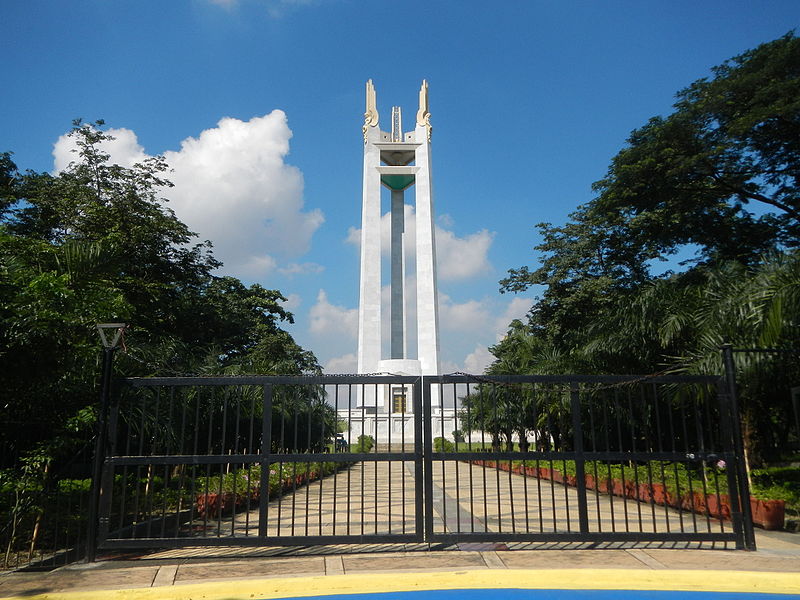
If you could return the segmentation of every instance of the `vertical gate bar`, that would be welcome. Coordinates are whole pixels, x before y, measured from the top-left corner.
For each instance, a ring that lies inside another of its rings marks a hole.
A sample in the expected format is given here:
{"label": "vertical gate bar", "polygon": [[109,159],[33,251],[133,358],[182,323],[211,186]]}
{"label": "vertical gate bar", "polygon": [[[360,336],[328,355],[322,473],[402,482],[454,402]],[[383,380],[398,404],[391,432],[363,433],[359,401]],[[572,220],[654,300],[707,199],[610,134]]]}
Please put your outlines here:
{"label": "vertical gate bar", "polygon": [[[716,392],[714,396],[716,401],[717,415],[716,419],[712,419],[711,400],[705,402],[707,430],[707,435],[709,440],[708,445],[713,450],[718,450],[723,453],[727,450],[721,440],[725,438],[720,430],[725,424],[721,425],[719,429],[712,424],[719,424],[721,420],[724,420],[723,412],[723,408],[721,404],[721,396],[722,388],[720,387],[721,383],[718,382]],[[712,472],[714,476],[714,492],[717,502],[717,507],[721,506],[718,469],[714,468]],[[725,532],[724,519],[718,519],[721,533]],[[709,517],[713,516],[707,506]],[[727,548],[727,541],[724,546]]]}
{"label": "vertical gate bar", "polygon": [[[725,380],[727,384],[728,411],[731,428],[733,449],[736,459],[736,478],[738,482],[737,494],[741,513],[744,548],[750,550],[756,550],[756,543],[753,526],[750,502],[750,494],[745,462],[744,446],[741,427],[741,420],[738,402],[735,367],[732,347],[729,343],[722,347],[725,372]],[[732,512],[737,504],[732,497]]]}
{"label": "vertical gate bar", "polygon": [[[474,502],[474,488],[473,461],[471,458],[468,464],[469,486],[470,493],[469,497],[470,525],[470,532],[475,533]],[[466,404],[466,423],[470,425],[471,429],[467,433],[466,439],[468,452],[472,453],[472,432],[474,429],[474,425],[472,421],[471,413],[470,383],[467,379],[465,396]]]}
{"label": "vertical gate bar", "polygon": [[[350,510],[351,506],[351,473],[352,469],[348,467],[346,481],[347,485],[346,502],[346,513],[347,517],[346,522],[346,534],[350,536],[351,520]],[[352,384],[348,383],[348,453],[352,453],[352,410],[351,406],[353,395]],[[362,398],[363,400],[363,384],[361,387]],[[358,397],[358,388],[355,396]],[[362,423],[362,430],[363,428],[363,421]]]}
{"label": "vertical gate bar", "polygon": [[[717,383],[717,399],[719,408],[720,438],[720,450],[725,453],[727,458],[733,457],[733,462],[737,461],[735,453],[731,451],[733,445],[733,421],[730,417],[730,407],[729,403],[727,377],[721,376]],[[737,467],[733,464],[727,464],[726,475],[730,503],[732,508],[738,505],[738,495],[736,491],[737,484],[736,479]],[[745,540],[743,528],[737,518],[731,514],[732,530],[736,538],[735,545],[736,549],[745,549]],[[717,480],[717,514],[723,532],[724,530],[724,519],[722,519],[719,486]]]}
{"label": "vertical gate bar", "polygon": [[[196,460],[199,452],[200,430],[200,426],[201,404],[202,398],[200,390],[194,390],[195,401],[194,430],[192,453]],[[190,527],[194,524],[196,503],[193,501],[196,497],[196,487],[198,470],[198,465],[191,465],[191,486],[190,509],[189,521]]]}
{"label": "vertical gate bar", "polygon": [[[552,449],[548,454],[548,462],[550,474],[550,483],[551,507],[553,523],[553,531],[558,531],[558,524],[556,510],[556,484],[554,474],[554,465],[552,453],[556,448],[556,443],[561,449],[561,438],[557,439],[554,435],[555,431],[552,424],[552,411],[547,409],[546,417],[548,426],[547,430],[552,440]],[[548,440],[548,446],[551,445]]]}
{"label": "vertical gate bar", "polygon": [[[364,492],[365,488],[364,484],[365,472],[365,465],[362,455],[360,462],[360,520],[360,535],[364,536]],[[364,400],[365,396],[366,388],[362,383],[362,400],[361,423],[361,436],[366,436],[366,409]],[[363,455],[364,451],[364,443],[359,444],[359,452]],[[375,402],[377,406],[377,386],[375,386]]]}
{"label": "vertical gate bar", "polygon": [[[606,486],[608,495],[611,518],[611,529],[612,533],[616,533],[616,522],[614,506],[614,499],[613,488],[608,488],[611,486],[612,478],[611,462],[607,459],[606,464]],[[609,403],[608,394],[603,394],[602,400],[603,418],[603,429],[605,441],[605,450],[610,453],[611,447],[609,421]]]}
{"label": "vertical gate bar", "polygon": [[[598,465],[596,460],[592,461],[593,470],[595,503],[597,518],[598,532],[603,532],[600,501],[599,488]],[[592,395],[587,396],[587,402],[589,417],[590,437],[593,453],[597,453],[596,429],[594,419],[594,399]]]}
{"label": "vertical gate bar", "polygon": [[[387,450],[390,455],[392,451],[393,423],[394,408],[393,392],[390,384],[387,405],[388,403],[387,426]],[[391,488],[392,466],[392,461],[390,458],[387,462],[387,483],[388,487],[387,496],[388,514],[387,518],[388,526],[388,534],[391,534],[392,522],[392,499]],[[405,385],[401,384],[401,393],[405,394],[404,386]],[[405,395],[403,400],[401,404],[405,403]],[[401,405],[401,419],[403,414]]]}
{"label": "vertical gate bar", "polygon": [[[311,463],[307,460],[305,474],[305,536],[309,535],[309,523],[310,495],[310,469]],[[312,443],[312,437],[311,433],[312,425],[311,415],[312,409],[312,396],[313,392],[300,395],[305,397],[306,402],[307,422],[307,439],[306,452],[313,452]],[[302,390],[303,387],[298,388]]]}
{"label": "vertical gate bar", "polygon": [[[210,388],[206,392],[206,399],[208,403],[208,444],[206,448],[206,457],[211,453],[211,445],[213,433],[214,419],[214,397],[213,399],[214,390]],[[205,491],[206,505],[206,509],[203,513],[203,531],[208,531],[208,518],[211,507],[208,494],[208,486],[211,485],[211,463],[206,462]]]}
{"label": "vertical gate bar", "polygon": [[579,526],[581,533],[588,533],[589,529],[588,520],[588,510],[585,481],[585,462],[581,408],[580,394],[577,382],[571,382],[571,386],[570,396],[573,430],[575,454],[576,478],[578,500]]}
{"label": "vertical gate bar", "polygon": [[[433,476],[432,472],[431,405],[431,381],[438,381],[438,377],[428,376],[418,379],[415,385],[422,388],[421,408],[423,416],[422,421],[415,424],[415,445],[417,482],[415,486],[416,502],[417,530],[419,533],[420,520],[424,514],[424,540],[430,544],[433,534]],[[418,484],[424,476],[424,483],[422,487]],[[419,397],[418,392],[415,396],[415,403]]]}
{"label": "vertical gate bar", "polygon": [[[167,494],[166,492],[169,486],[169,465],[164,465],[164,476],[163,480],[164,484],[162,508],[162,516],[161,537],[166,537],[166,532]],[[172,410],[173,410],[175,390],[174,386],[171,386],[170,389],[167,416],[166,420],[169,425],[170,431],[174,430],[173,425]],[[165,455],[172,455],[172,435],[167,435],[166,446],[164,452]]]}
{"label": "vertical gate bar", "polygon": [[[521,469],[523,485],[524,512],[525,514],[525,532],[530,534],[529,503],[528,489],[527,480],[528,482],[527,462],[523,456],[521,463]],[[521,428],[520,434],[525,436],[527,443],[527,425],[531,422],[528,418],[529,402],[523,402],[523,409],[524,413],[523,420],[523,424]],[[524,383],[520,385],[521,391],[521,396],[523,400],[526,396],[525,391],[525,385]],[[532,399],[532,388],[530,397]],[[526,449],[529,447],[526,444]]]}
{"label": "vertical gate bar", "polygon": [[[401,533],[405,535],[406,531],[406,462],[404,457],[400,464],[401,507]],[[401,429],[401,453],[405,454],[407,452],[406,445],[405,425],[408,406],[407,400],[410,391],[404,382],[402,389],[403,396],[406,400],[403,402],[400,427]],[[413,398],[411,409],[413,410]]]}
{"label": "vertical gate bar", "polygon": [[[97,524],[98,522],[97,544],[99,545],[108,538],[110,526],[112,501],[113,495],[114,467],[104,461],[101,477]],[[106,432],[106,456],[114,456],[116,453],[117,431],[119,407],[119,394],[113,394],[113,380],[110,384],[109,402]]]}
{"label": "vertical gate bar", "polygon": [[[224,387],[222,394],[222,429],[219,450],[220,456],[225,454],[227,427],[227,418],[228,398],[227,387]],[[223,483],[225,476],[225,467],[227,466],[220,462],[220,473],[218,491],[220,502],[220,509],[217,521],[217,537],[221,537],[221,531],[223,519],[223,510],[224,506],[223,493]]]}
{"label": "vertical gate bar", "polygon": [[[572,523],[569,499],[568,473],[565,455],[562,459],[562,479],[561,486],[564,492],[564,505],[565,509],[567,532],[572,532]],[[564,450],[567,437],[566,433],[571,427],[574,437],[574,427],[571,426],[572,409],[570,405],[570,415],[566,416],[560,411],[558,417],[560,424],[559,428],[560,446]],[[563,394],[566,390],[562,389],[559,393]]]}
{"label": "vertical gate bar", "polygon": [[[721,511],[721,505],[722,507],[721,498],[720,485],[718,472],[715,468],[713,471],[714,477],[714,485],[718,511]],[[720,518],[718,519],[720,526],[720,532],[723,533],[725,532],[724,519]]]}
{"label": "vertical gate bar", "polygon": [[497,390],[498,384],[494,384],[490,396],[492,400],[493,412],[494,429],[492,442],[494,447],[493,450],[496,489],[497,511],[497,516],[498,532],[502,532],[502,508],[501,499],[500,472],[501,451],[502,453],[498,415],[498,403]]}
{"label": "vertical gate bar", "polygon": [[[481,402],[479,405],[481,407],[481,450],[486,452],[485,437],[487,413],[485,399],[483,398],[484,392],[483,384],[479,383],[477,391],[481,397]],[[487,478],[485,460],[484,461],[481,469],[483,488],[483,499],[484,531],[488,531],[488,493]]]}
{"label": "vertical gate bar", "polygon": [[[332,489],[332,504],[331,508],[332,526],[332,535],[336,536],[336,522],[337,508],[336,504],[337,494],[337,481],[340,463],[336,462],[334,466]],[[339,383],[334,383],[334,407],[336,418],[336,431],[334,437],[334,454],[339,451],[338,435],[339,433]],[[348,415],[350,412],[350,405],[348,396]],[[349,446],[345,451],[349,452]],[[344,438],[343,431],[342,433],[342,440]]]}
{"label": "vertical gate bar", "polygon": [[[374,514],[373,518],[374,522],[374,531],[377,536],[378,530],[378,473],[379,463],[377,460],[373,462],[373,500]],[[374,428],[375,438],[374,451],[377,456],[378,453],[378,443],[379,437],[378,433],[379,427],[379,421],[378,412],[376,407],[374,419]],[[376,399],[378,387],[376,383]],[[389,391],[391,390],[391,386],[389,386]]]}
{"label": "vertical gate bar", "polygon": [[[59,518],[62,514],[66,515],[70,514],[72,495],[71,491],[66,501],[67,507],[66,511],[62,505],[65,499],[63,494],[56,494],[55,499],[54,514],[52,530],[53,531],[52,544],[52,548],[58,548],[59,534],[61,523]],[[8,569],[11,565],[9,561],[10,555],[4,556],[3,565],[4,570]],[[68,526],[65,522],[65,535],[68,530]],[[65,542],[64,547],[67,548],[71,547]],[[6,551],[9,552],[10,550],[7,546]],[[88,530],[88,522],[87,524],[87,532]]]}
{"label": "vertical gate bar", "polygon": [[[152,537],[154,490],[154,476],[155,466],[151,462],[148,467],[146,494],[145,502],[146,504],[147,518],[146,537]],[[154,428],[159,422],[159,415],[161,396],[161,387],[159,387],[156,399],[156,403],[152,421]],[[155,431],[153,434],[153,443],[151,447],[149,455],[151,456],[157,453],[159,439],[158,435]]]}
{"label": "vertical gate bar", "polygon": [[[213,389],[209,389],[206,395],[209,404],[208,411],[208,442],[206,456],[212,454],[213,411]],[[203,516],[203,530],[204,532],[208,530],[208,521],[210,506],[209,499],[210,471],[211,467],[210,463],[206,462],[205,492],[204,490],[206,501],[206,509]]]}
{"label": "vertical gate bar", "polygon": [[702,503],[706,520],[706,528],[709,533],[712,531],[707,499],[708,495],[707,474],[707,460],[706,453],[708,449],[713,449],[713,445],[709,448],[706,447],[705,438],[700,406],[699,405],[700,399],[696,394],[693,398],[693,404],[695,420],[695,433],[697,437],[697,444],[702,457],[701,462],[702,476],[701,478],[703,498]]}
{"label": "vertical gate bar", "polygon": [[[238,392],[236,398],[235,428],[233,444],[234,444],[232,455],[234,460],[239,454],[240,427],[241,411],[241,402],[244,391],[244,386],[238,386]],[[238,476],[237,467],[238,463],[233,463],[233,502],[234,508],[231,515],[231,535],[235,535],[235,523],[237,500],[237,493]]]}
{"label": "vertical gate bar", "polygon": [[259,498],[258,538],[266,538],[268,534],[268,511],[270,472],[272,417],[272,398],[273,386],[268,383],[262,385],[262,414],[261,433],[260,460],[261,468]]}
{"label": "vertical gate bar", "polygon": [[[128,467],[126,464],[123,469],[120,509],[119,507],[120,514],[118,528],[121,531],[125,522],[125,512],[128,499]],[[125,439],[125,455],[129,457],[131,443],[132,433],[130,425],[126,419],[125,428],[126,432]]]}
{"label": "vertical gate bar", "polygon": [[[677,453],[676,437],[674,423],[674,417],[672,407],[668,406],[667,412],[669,428],[669,436],[672,441],[672,452]],[[676,493],[677,498],[680,498],[681,493],[677,462],[673,462],[673,469],[675,477]],[[677,507],[678,513],[680,530],[683,534],[684,530],[683,510],[679,501]],[[679,401],[683,401],[682,400],[679,396]]]}
{"label": "vertical gate bar", "polygon": [[[184,494],[184,484],[187,465],[180,465],[179,469],[178,486],[178,500],[176,510],[176,516],[175,527],[173,536],[178,537],[181,521],[180,514],[183,506]],[[181,404],[181,429],[179,446],[178,451],[182,454],[187,453],[184,444],[186,439],[187,403],[181,394],[180,406]]]}
{"label": "vertical gate bar", "polygon": [[[365,479],[366,475],[365,470],[365,463],[362,456],[361,464],[360,483],[360,535],[364,536],[364,521],[365,507],[364,503],[365,483]],[[362,431],[362,436],[368,435],[365,428],[366,420],[365,416],[366,412],[364,403],[362,401],[362,423],[361,427]],[[377,384],[371,387],[373,387],[375,395],[375,404],[377,407]],[[364,444],[361,444],[360,451],[363,456],[364,452]]]}
{"label": "vertical gate bar", "polygon": [[543,518],[542,495],[540,464],[538,453],[539,450],[544,448],[544,443],[547,443],[549,448],[549,442],[541,442],[541,430],[539,427],[539,413],[541,412],[538,408],[538,396],[535,382],[532,386],[532,391],[533,407],[534,413],[532,422],[537,425],[537,437],[535,441],[537,445],[536,471],[537,491],[538,512],[539,522],[539,532],[543,533]]}
{"label": "vertical gate bar", "polygon": [[[294,459],[299,452],[298,431],[300,416],[300,403],[297,397],[296,387],[291,387],[294,398],[293,432],[292,449],[291,453]],[[292,491],[290,535],[294,538],[295,532],[296,511],[297,497],[297,462],[291,461],[292,469]]]}
{"label": "vertical gate bar", "polygon": [[[446,474],[447,472],[446,467],[445,450],[444,443],[442,443],[441,451],[442,455],[441,464],[441,479],[442,501],[441,505],[442,517],[445,529],[448,529],[447,509]],[[445,384],[441,382],[437,387],[438,402],[439,408],[439,431],[443,441],[445,438],[443,412],[443,391]]]}
{"label": "vertical gate bar", "polygon": [[[446,485],[445,480],[445,469],[444,458],[442,458],[442,478],[440,483],[442,491],[442,502],[439,508],[442,518],[442,522],[444,526],[444,530],[447,531],[447,503],[445,499],[445,489]],[[439,402],[439,432],[440,436],[444,436],[444,416],[442,413],[442,389],[445,383],[440,383],[436,387],[436,392]],[[440,450],[444,457],[444,443]],[[433,462],[431,459],[431,470],[433,470]],[[431,404],[431,413],[433,413],[433,404]],[[435,445],[432,451],[436,450]],[[433,403],[432,397],[430,402]],[[433,391],[430,395],[433,396]],[[433,427],[433,422],[430,426]]]}
{"label": "vertical gate bar", "polygon": [[99,506],[101,491],[102,466],[105,460],[107,431],[107,414],[111,393],[111,382],[114,347],[106,347],[103,351],[103,359],[101,377],[101,388],[100,407],[96,437],[93,468],[92,486],[90,500],[89,518],[87,530],[87,562],[94,562],[96,558],[98,528]]}
{"label": "vertical gate bar", "polygon": [[[322,527],[323,517],[323,481],[325,478],[325,467],[326,461],[320,460],[317,466],[317,476],[319,491],[317,505],[317,535],[322,535],[323,525]],[[324,412],[326,407],[327,390],[321,384],[320,388],[322,404],[321,427],[320,449],[323,454],[332,451],[327,445],[328,436],[327,438]],[[334,447],[333,451],[335,451],[335,433],[337,426],[337,419],[334,417],[334,429],[333,433]]]}
{"label": "vertical gate bar", "polygon": [[[681,416],[684,444],[684,453],[688,458],[690,454],[694,454],[692,446],[690,444],[687,422],[686,405],[687,399],[683,390],[681,392]],[[687,466],[692,463],[688,463],[686,468],[688,488],[689,498],[689,510],[691,514],[692,522],[693,532],[697,534],[697,521],[695,509],[694,494],[692,483],[692,478],[691,469]],[[681,502],[679,496],[679,503]]]}
{"label": "vertical gate bar", "polygon": [[[513,473],[512,475],[513,466],[511,458],[509,458],[508,465],[509,497],[509,509],[511,521],[511,529],[512,533],[516,533],[515,512],[514,507],[513,484]],[[504,396],[505,400],[504,405],[505,417],[511,416],[508,414],[511,409],[511,405],[509,401],[509,391],[514,388],[509,385],[504,388]],[[514,452],[513,439],[513,433],[510,432],[508,442],[511,446],[511,452]]]}
{"label": "vertical gate bar", "polygon": [[[254,444],[255,396],[256,397],[255,391],[251,387],[250,400],[248,434],[247,447],[244,449],[246,454],[248,449],[252,454],[256,454],[256,450]],[[252,482],[252,472],[253,462],[247,463],[247,489],[246,502],[245,525],[245,535],[247,538],[250,534],[250,522],[251,502],[253,494]]]}
{"label": "vertical gate bar", "polygon": [[[629,387],[627,391],[628,407],[631,436],[631,448],[633,467],[634,482],[636,493],[636,504],[639,533],[643,532],[643,527],[639,485],[639,476],[637,456],[636,435],[636,421],[632,396],[632,391]],[[627,490],[626,495],[627,498]]]}
{"label": "vertical gate bar", "polygon": [[[653,436],[654,438],[653,425],[653,416],[651,412],[647,397],[647,387],[641,384],[641,403],[643,408],[644,428],[646,444],[645,451],[651,455],[654,451]],[[657,519],[654,499],[653,486],[653,477],[651,456],[648,456],[646,463],[647,475],[647,485],[649,502],[651,509],[652,524],[654,533],[658,533]]]}
{"label": "vertical gate bar", "polygon": [[[663,452],[662,431],[659,404],[658,406],[659,394],[658,387],[656,384],[652,384],[653,391],[657,433],[658,447],[658,452]],[[668,505],[665,498],[664,505],[664,513],[667,534],[671,531],[670,517]],[[666,490],[666,472],[664,462],[664,460],[659,461],[661,474],[661,486]]]}
{"label": "vertical gate bar", "polygon": [[[614,388],[613,393],[613,398],[616,420],[618,450],[624,453],[624,447],[622,435],[621,414],[621,408],[619,398],[619,388]],[[626,532],[630,532],[630,527],[627,501],[625,494],[626,483],[625,478],[625,463],[623,460],[620,464],[621,486],[622,498],[621,502],[623,511]]]}

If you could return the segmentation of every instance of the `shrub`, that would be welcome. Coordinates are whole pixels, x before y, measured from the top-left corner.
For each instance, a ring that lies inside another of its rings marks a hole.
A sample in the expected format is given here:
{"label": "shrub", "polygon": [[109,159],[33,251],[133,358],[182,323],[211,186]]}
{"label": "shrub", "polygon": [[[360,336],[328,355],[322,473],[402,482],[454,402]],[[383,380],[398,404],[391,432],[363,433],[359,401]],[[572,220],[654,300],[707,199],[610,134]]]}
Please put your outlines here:
{"label": "shrub", "polygon": [[464,433],[460,430],[457,429],[452,432],[453,439],[455,444],[463,443],[465,440]]}
{"label": "shrub", "polygon": [[434,452],[454,452],[454,446],[452,442],[443,437],[437,437],[433,439]]}
{"label": "shrub", "polygon": [[369,435],[360,435],[358,438],[355,450],[353,450],[357,453],[366,453],[370,452],[374,445],[375,441],[373,437]]}

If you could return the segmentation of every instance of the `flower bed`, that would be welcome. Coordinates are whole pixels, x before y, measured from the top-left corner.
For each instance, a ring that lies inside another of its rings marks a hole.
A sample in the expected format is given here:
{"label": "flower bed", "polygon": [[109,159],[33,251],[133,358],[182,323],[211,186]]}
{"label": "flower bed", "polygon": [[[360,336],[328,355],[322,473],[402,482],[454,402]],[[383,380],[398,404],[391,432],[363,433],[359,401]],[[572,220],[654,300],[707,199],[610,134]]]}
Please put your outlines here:
{"label": "flower bed", "polygon": [[[195,500],[195,513],[199,519],[214,519],[226,514],[252,509],[258,506],[261,491],[259,466],[248,469],[236,470],[223,475],[206,478],[200,487],[208,491],[197,494]],[[285,463],[279,466],[276,462],[270,465],[268,491],[268,499],[274,499],[285,493],[329,475],[347,466],[347,464],[328,462],[324,463]]]}
{"label": "flower bed", "polygon": [[[679,495],[662,483],[637,483],[633,480],[626,480],[604,477],[595,478],[594,474],[586,474],[584,482],[586,489],[643,502],[651,503],[699,513],[716,519],[731,520],[731,506],[729,494],[704,494],[699,492],[685,493]],[[577,481],[575,476],[563,473],[557,469],[530,466],[509,461],[473,460],[472,464],[516,473],[520,475],[553,481],[576,487]],[[781,500],[761,500],[751,496],[750,500],[753,523],[767,530],[783,529],[785,515],[785,502]]]}

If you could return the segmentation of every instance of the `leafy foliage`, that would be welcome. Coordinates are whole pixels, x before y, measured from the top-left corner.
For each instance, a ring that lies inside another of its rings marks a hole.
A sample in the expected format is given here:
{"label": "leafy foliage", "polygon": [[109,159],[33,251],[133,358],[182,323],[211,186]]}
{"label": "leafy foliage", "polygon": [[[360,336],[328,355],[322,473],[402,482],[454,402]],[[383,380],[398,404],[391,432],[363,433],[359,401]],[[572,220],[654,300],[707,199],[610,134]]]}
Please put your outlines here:
{"label": "leafy foliage", "polygon": [[[611,161],[606,176],[592,186],[597,196],[574,212],[565,225],[540,224],[542,260],[539,266],[513,269],[501,283],[502,292],[520,292],[539,285],[544,288],[525,321],[513,321],[506,337],[490,349],[497,361],[487,370],[492,374],[641,373],[657,372],[722,373],[720,346],[798,348],[800,342],[800,39],[790,33],[713,67],[711,77],[699,80],[678,93],[672,114],[655,117],[631,134],[626,145]],[[754,466],[779,455],[788,438],[790,406],[789,388],[800,383],[800,356],[790,353],[736,354],[736,365],[748,453]],[[695,251],[695,258],[682,263],[682,272],[654,274],[656,264],[686,251]]]}
{"label": "leafy foliage", "polygon": [[437,437],[433,439],[433,446],[434,452],[454,452],[455,448],[454,444],[444,437]]}
{"label": "leafy foliage", "polygon": [[59,175],[19,171],[8,153],[0,154],[0,358],[0,384],[5,392],[0,437],[2,467],[12,465],[20,457],[35,450],[61,461],[88,447],[93,429],[99,370],[99,345],[94,325],[99,322],[123,321],[131,324],[117,361],[118,371],[127,375],[278,373],[295,374],[320,370],[314,355],[298,346],[280,324],[294,318],[281,304],[285,299],[280,292],[257,285],[246,286],[238,279],[213,275],[221,263],[213,257],[210,241],[196,242],[196,237],[168,207],[168,201],[160,195],[170,188],[164,157],[154,157],[128,168],[113,164],[101,144],[110,139],[101,121],[91,124],[77,120],[70,134],[77,147],[75,160]]}

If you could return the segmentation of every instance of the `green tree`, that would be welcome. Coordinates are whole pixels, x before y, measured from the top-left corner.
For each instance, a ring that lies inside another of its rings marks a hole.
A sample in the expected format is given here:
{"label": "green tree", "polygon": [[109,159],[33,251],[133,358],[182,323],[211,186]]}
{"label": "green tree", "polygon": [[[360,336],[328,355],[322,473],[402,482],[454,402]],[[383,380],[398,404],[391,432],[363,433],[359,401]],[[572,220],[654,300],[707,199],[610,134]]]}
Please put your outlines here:
{"label": "green tree", "polygon": [[[513,322],[506,338],[490,349],[496,358],[490,373],[646,373],[663,370],[719,374],[722,370],[720,347],[725,342],[741,347],[798,347],[800,310],[797,266],[800,219],[800,40],[791,33],[733,58],[712,70],[712,77],[697,81],[678,93],[673,113],[665,117],[656,117],[632,133],[626,146],[612,159],[606,177],[594,184],[595,198],[575,211],[565,225],[540,224],[542,261],[538,267],[513,269],[501,283],[501,290],[515,293],[539,284],[545,289],[532,308],[527,323]],[[777,356],[737,355],[747,449],[754,463],[773,456],[787,440],[788,390],[798,371],[796,355]],[[653,265],[688,247],[696,250],[696,258],[682,264],[682,272],[653,275]]]}
{"label": "green tree", "polygon": [[698,248],[697,262],[708,264],[732,259],[748,265],[757,262],[761,254],[776,247],[795,248],[800,234],[800,42],[792,33],[735,57],[712,70],[713,78],[699,80],[679,93],[673,114],[655,118],[631,134],[627,145],[612,160],[606,177],[594,184],[596,198],[573,213],[566,225],[539,224],[543,242],[536,248],[544,254],[540,267],[513,269],[501,283],[502,291],[519,292],[537,284],[546,287],[533,312],[530,326],[558,346],[571,347],[581,343],[582,333],[590,326],[598,312],[612,307],[652,278],[651,265],[672,256],[687,245]]}
{"label": "green tree", "polygon": [[[126,168],[111,163],[101,144],[109,139],[101,120],[92,125],[76,121],[71,134],[77,146],[75,159],[62,174],[20,173],[8,153],[0,156],[0,385],[4,391],[0,438],[7,461],[62,433],[74,441],[73,447],[88,445],[94,412],[80,412],[96,403],[99,347],[94,324],[112,319],[129,322],[128,347],[117,359],[118,368],[126,375],[169,375],[177,373],[289,373],[318,372],[319,366],[314,355],[298,346],[280,324],[294,317],[280,305],[286,299],[277,291],[254,285],[247,287],[233,277],[214,277],[213,270],[220,266],[208,242],[194,243],[196,236],[169,210],[161,194],[171,186],[164,176],[167,166],[160,156]],[[64,428],[78,413],[88,415],[74,427]],[[59,445],[67,453],[69,444]]]}

